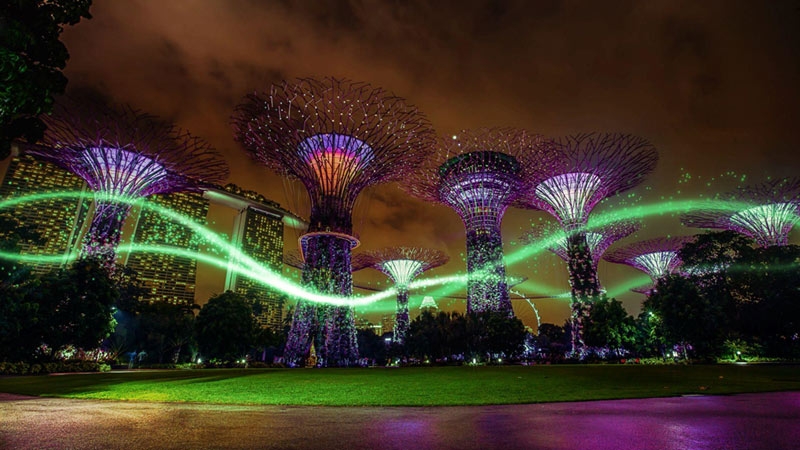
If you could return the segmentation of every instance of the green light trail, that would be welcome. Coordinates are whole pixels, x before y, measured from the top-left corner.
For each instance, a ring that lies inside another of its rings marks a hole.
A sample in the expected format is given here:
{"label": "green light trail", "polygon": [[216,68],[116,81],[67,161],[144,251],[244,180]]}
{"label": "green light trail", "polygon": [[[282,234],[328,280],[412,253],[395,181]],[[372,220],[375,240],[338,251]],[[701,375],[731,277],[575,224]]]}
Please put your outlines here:
{"label": "green light trail", "polygon": [[[170,209],[139,199],[131,199],[127,197],[115,197],[116,202],[132,204],[143,209],[151,210],[188,228],[213,252],[225,255],[220,257],[186,249],[160,245],[125,244],[118,246],[118,252],[138,252],[167,254],[199,260],[223,270],[231,270],[297,299],[335,305],[366,306],[382,300],[395,298],[397,290],[393,288],[367,295],[346,297],[320,293],[309,289],[264,266],[231,244],[217,233],[203,225]],[[617,211],[593,215],[586,230],[602,227],[616,221],[687,212],[692,210],[713,208],[719,210],[737,211],[753,205],[747,203],[703,199],[699,200],[668,200],[654,204],[625,207]],[[438,288],[427,295],[446,297],[465,288],[467,280],[466,273],[416,280],[409,284],[409,289]],[[559,232],[507,254],[505,258],[507,267],[530,259],[545,252],[560,239]],[[6,199],[0,203],[0,210],[44,200],[82,197],[81,192],[53,192]],[[47,263],[57,263],[63,261],[64,255],[31,255],[0,252],[0,258],[17,261]],[[646,280],[640,276],[608,292],[608,296],[613,297],[643,284]],[[551,292],[554,299],[560,291],[541,285],[533,285],[542,292]],[[75,252],[67,256],[70,261],[78,257]],[[229,265],[229,260],[237,263]]]}

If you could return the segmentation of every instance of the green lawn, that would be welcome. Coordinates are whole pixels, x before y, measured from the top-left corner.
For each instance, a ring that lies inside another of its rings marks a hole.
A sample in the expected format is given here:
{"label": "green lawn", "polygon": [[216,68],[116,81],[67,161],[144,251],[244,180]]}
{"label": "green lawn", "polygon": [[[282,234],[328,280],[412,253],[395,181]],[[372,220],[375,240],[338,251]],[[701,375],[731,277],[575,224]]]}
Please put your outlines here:
{"label": "green lawn", "polygon": [[385,369],[243,369],[185,370],[14,377],[0,378],[0,392],[28,395],[91,399],[173,402],[195,402],[227,404],[366,406],[415,406],[504,404],[672,396],[686,394],[723,394],[791,390],[800,390],[800,365],[745,365],[647,366],[619,365],[560,365],[562,366],[444,367]]}

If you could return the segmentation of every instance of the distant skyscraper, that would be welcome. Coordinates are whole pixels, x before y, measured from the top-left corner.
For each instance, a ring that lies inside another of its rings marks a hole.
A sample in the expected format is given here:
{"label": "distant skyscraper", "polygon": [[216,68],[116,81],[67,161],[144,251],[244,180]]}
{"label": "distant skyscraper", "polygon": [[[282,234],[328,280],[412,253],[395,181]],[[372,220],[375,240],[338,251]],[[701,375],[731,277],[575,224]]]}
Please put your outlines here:
{"label": "distant skyscraper", "polygon": [[82,179],[54,165],[26,156],[12,158],[0,188],[0,198],[7,199],[51,192],[82,192],[81,198],[45,199],[30,203],[20,204],[1,212],[16,218],[20,223],[33,228],[43,238],[43,243],[39,245],[21,243],[21,253],[31,255],[62,255],[62,258],[51,263],[41,263],[29,264],[35,273],[43,273],[68,262],[67,257],[71,250],[77,250],[81,231],[91,204],[91,195]]}
{"label": "distant skyscraper", "polygon": [[[196,259],[160,252],[133,252],[127,257],[126,266],[135,270],[147,290],[143,300],[176,304],[195,304],[196,270]],[[185,226],[181,225],[153,210],[143,209],[138,217],[132,243],[137,244],[165,246],[183,250],[198,251],[198,244],[192,231]],[[150,197],[145,201],[170,209],[199,223],[205,225],[209,202],[198,194],[175,193],[166,195],[156,195]]]}
{"label": "distant skyscraper", "polygon": [[[274,271],[280,273],[282,269],[283,239],[283,224],[279,215],[260,210],[253,207],[248,207],[240,211],[235,220],[234,225],[233,244],[240,248],[242,252]],[[247,295],[260,303],[260,308],[256,308],[257,318],[260,324],[274,329],[280,329],[282,322],[283,296],[256,280],[236,273],[229,268],[226,279],[225,289]]]}
{"label": "distant skyscraper", "polygon": [[[239,212],[234,221],[231,243],[248,256],[271,270],[280,273],[283,266],[284,222],[292,218],[279,204],[253,191],[244,190],[233,184],[228,184],[222,189],[211,189],[206,192],[205,196],[215,202],[237,209]],[[260,325],[277,330],[282,328],[284,296],[255,279],[239,274],[234,270],[239,261],[230,259],[225,285],[225,289],[243,294],[259,302],[254,309]]]}

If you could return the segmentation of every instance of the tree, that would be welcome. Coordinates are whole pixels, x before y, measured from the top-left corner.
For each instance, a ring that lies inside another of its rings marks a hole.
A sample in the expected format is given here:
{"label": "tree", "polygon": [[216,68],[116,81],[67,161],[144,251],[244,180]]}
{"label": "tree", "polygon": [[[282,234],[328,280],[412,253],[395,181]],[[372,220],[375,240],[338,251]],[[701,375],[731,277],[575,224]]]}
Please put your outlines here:
{"label": "tree", "polygon": [[623,353],[619,350],[633,351],[636,335],[636,326],[633,317],[629,315],[621,303],[615,299],[610,299],[602,297],[593,304],[588,317],[587,322],[584,326],[584,336],[586,344],[591,347],[601,347],[606,348],[613,352]]}
{"label": "tree", "polygon": [[200,307],[196,305],[175,305],[164,302],[142,303],[139,307],[137,317],[135,335],[135,350],[145,351],[151,361],[158,363],[178,363],[182,352],[193,345],[195,320],[194,311]]}
{"label": "tree", "polygon": [[118,292],[110,275],[101,262],[95,259],[85,258],[77,261],[68,268],[55,271],[44,275],[35,282],[26,286],[23,304],[34,316],[25,332],[25,346],[30,357],[40,345],[45,344],[49,350],[43,356],[51,358],[68,345],[84,349],[92,349],[98,347],[103,340],[110,335],[116,324],[112,315],[114,306],[118,298]]}
{"label": "tree", "polygon": [[483,323],[485,335],[485,349],[490,359],[502,359],[500,358],[513,359],[518,357],[523,353],[526,334],[525,326],[518,318],[492,312],[485,312],[474,317],[473,319]]}
{"label": "tree", "polygon": [[672,275],[659,280],[655,289],[644,303],[644,310],[653,313],[657,333],[669,344],[679,345],[684,348],[684,356],[688,357],[687,348],[691,347],[695,356],[708,359],[719,355],[725,340],[730,334],[730,321],[722,306],[715,303],[701,293],[695,281],[678,275]]}
{"label": "tree", "polygon": [[445,356],[445,347],[444,330],[442,325],[449,323],[449,317],[447,313],[441,311],[436,317],[429,311],[423,311],[418,317],[411,321],[406,338],[405,344],[406,352],[410,355],[423,360],[428,360],[435,361]]}
{"label": "tree", "polygon": [[253,315],[251,304],[243,295],[228,291],[227,292],[211,297],[206,305],[202,307],[196,319],[195,328],[198,345],[201,353],[205,359],[223,362],[232,362],[243,358],[254,345],[256,336],[257,324]]}
{"label": "tree", "polygon": [[741,283],[737,290],[744,293],[743,299],[739,304],[739,328],[744,336],[750,338],[751,342],[760,345],[764,345],[767,353],[772,356],[795,358],[800,356],[800,297],[800,246],[788,245],[755,249],[749,259],[739,261],[740,267],[746,268],[738,279]]}
{"label": "tree", "polygon": [[5,159],[9,154],[11,140],[23,138],[32,143],[42,138],[45,127],[38,115],[51,112],[55,95],[64,93],[67,81],[61,71],[65,66],[69,55],[67,49],[59,40],[64,25],[75,25],[83,18],[91,18],[89,11],[91,0],[1,0],[0,5],[0,99],[0,159]]}

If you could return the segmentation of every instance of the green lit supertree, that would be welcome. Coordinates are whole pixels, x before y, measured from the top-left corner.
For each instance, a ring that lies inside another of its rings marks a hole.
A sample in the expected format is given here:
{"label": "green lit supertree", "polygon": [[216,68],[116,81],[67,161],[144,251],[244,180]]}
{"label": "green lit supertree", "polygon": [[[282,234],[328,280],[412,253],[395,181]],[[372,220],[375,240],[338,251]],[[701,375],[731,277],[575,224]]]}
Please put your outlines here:
{"label": "green lit supertree", "polygon": [[449,259],[442,251],[428,248],[408,247],[391,247],[365,253],[370,259],[370,266],[383,273],[393,281],[397,292],[397,304],[393,336],[393,342],[402,345],[405,341],[410,321],[408,308],[409,292],[409,284],[417,277],[428,270],[446,264]]}
{"label": "green lit supertree", "polygon": [[228,175],[228,168],[221,156],[204,141],[152,116],[134,110],[127,106],[114,106],[91,101],[63,98],[56,104],[53,115],[42,118],[48,126],[41,145],[26,146],[26,152],[62,167],[84,179],[94,193],[94,216],[83,242],[82,255],[100,258],[109,269],[113,268],[123,224],[136,200],[152,195],[180,192],[200,192],[203,185],[222,182]]}
{"label": "green lit supertree", "polygon": [[710,208],[693,211],[682,214],[681,221],[686,226],[701,228],[731,230],[753,238],[760,247],[780,246],[788,244],[788,236],[794,225],[800,221],[800,176],[780,179],[770,180],[760,184],[741,188],[718,196],[717,202],[723,201],[731,205],[724,209]]}
{"label": "green lit supertree", "polygon": [[515,206],[547,211],[558,220],[567,236],[567,260],[572,298],[572,353],[579,358],[584,354],[583,321],[588,315],[592,303],[602,295],[586,232],[586,227],[590,213],[599,202],[636,186],[655,168],[658,158],[655,148],[645,139],[632,135],[612,133],[591,133],[565,137],[557,142],[558,157],[545,160],[538,160],[528,166],[529,191],[515,202]]}
{"label": "green lit supertree", "polygon": [[[356,198],[363,189],[375,184],[398,180],[415,169],[423,160],[435,135],[427,119],[414,107],[399,98],[369,84],[326,78],[321,80],[305,79],[273,85],[268,92],[250,94],[236,109],[233,119],[235,137],[253,158],[279,174],[301,180],[312,204],[308,232],[299,239],[304,262],[302,278],[305,284],[321,292],[348,296],[352,294],[351,251],[359,242],[353,235],[352,212]],[[302,366],[315,335],[325,337],[316,347],[320,355],[319,366],[348,366],[356,364],[358,356],[353,307],[319,307],[306,301],[299,301],[294,312],[292,327],[287,340],[284,356],[289,365]]]}
{"label": "green lit supertree", "polygon": [[511,316],[513,313],[507,287],[500,226],[505,210],[525,191],[524,167],[529,159],[540,158],[547,159],[550,154],[550,143],[541,136],[518,129],[497,128],[488,129],[464,130],[454,137],[440,137],[435,151],[414,179],[403,187],[410,193],[423,200],[440,203],[452,208],[463,220],[466,230],[467,270],[468,274],[467,297],[467,312],[497,312]]}

